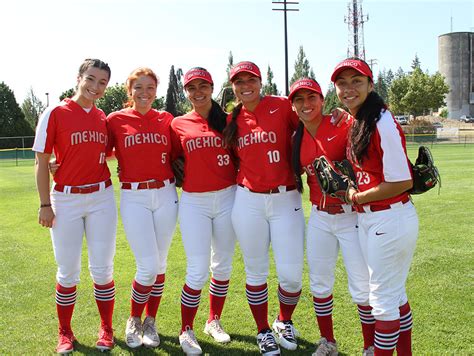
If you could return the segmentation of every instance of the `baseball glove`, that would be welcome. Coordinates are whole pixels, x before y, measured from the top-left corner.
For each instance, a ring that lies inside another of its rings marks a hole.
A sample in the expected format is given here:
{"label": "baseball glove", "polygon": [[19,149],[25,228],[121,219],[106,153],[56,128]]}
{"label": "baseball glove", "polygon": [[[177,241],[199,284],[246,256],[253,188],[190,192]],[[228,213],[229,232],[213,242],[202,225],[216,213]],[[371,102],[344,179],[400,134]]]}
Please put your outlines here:
{"label": "baseball glove", "polygon": [[317,180],[323,194],[326,195],[337,198],[346,204],[351,204],[348,200],[348,192],[351,187],[356,189],[355,178],[352,168],[349,162],[346,160],[334,163],[325,156],[324,155],[314,160],[313,165]]}
{"label": "baseball glove", "polygon": [[426,146],[420,146],[418,152],[418,156],[416,160],[414,166],[412,163],[413,181],[413,186],[409,193],[412,194],[422,194],[436,186],[439,181],[439,189],[441,186],[441,180],[438,169],[434,164],[434,160],[430,151]]}

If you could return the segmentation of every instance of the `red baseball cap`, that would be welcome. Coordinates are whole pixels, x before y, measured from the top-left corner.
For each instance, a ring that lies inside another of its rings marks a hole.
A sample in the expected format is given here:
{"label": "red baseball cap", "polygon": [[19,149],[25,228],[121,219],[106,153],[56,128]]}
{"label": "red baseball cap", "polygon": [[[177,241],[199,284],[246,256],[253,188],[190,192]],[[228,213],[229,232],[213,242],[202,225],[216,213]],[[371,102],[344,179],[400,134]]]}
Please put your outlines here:
{"label": "red baseball cap", "polygon": [[246,72],[258,77],[258,78],[262,79],[260,70],[257,65],[251,62],[247,61],[243,61],[238,63],[231,68],[230,73],[230,81],[233,81],[233,78],[238,74],[244,72]]}
{"label": "red baseball cap", "polygon": [[192,68],[188,71],[186,73],[184,76],[184,86],[185,86],[190,82],[195,79],[201,79],[206,81],[212,85],[213,85],[213,81],[211,75],[206,69],[199,67],[194,67],[196,68]]}
{"label": "red baseball cap", "polygon": [[320,85],[315,80],[308,78],[303,78],[296,81],[292,84],[290,88],[290,92],[288,98],[291,101],[296,92],[301,89],[307,89],[311,91],[315,92],[319,94],[324,98]]}
{"label": "red baseball cap", "polygon": [[372,80],[373,80],[373,75],[371,70],[369,66],[364,61],[357,59],[353,59],[349,58],[344,60],[338,64],[335,68],[333,73],[331,77],[331,82],[335,82],[337,76],[343,71],[351,68],[357,71],[361,74],[368,77]]}

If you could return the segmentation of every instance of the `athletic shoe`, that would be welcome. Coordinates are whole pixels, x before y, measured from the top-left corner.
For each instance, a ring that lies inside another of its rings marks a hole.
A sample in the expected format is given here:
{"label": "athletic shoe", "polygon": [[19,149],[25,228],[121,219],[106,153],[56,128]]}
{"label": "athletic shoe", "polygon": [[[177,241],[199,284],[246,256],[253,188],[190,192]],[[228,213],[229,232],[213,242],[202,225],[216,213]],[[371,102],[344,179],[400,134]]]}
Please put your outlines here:
{"label": "athletic shoe", "polygon": [[374,356],[374,346],[369,346],[368,348],[363,350],[363,354],[361,355],[366,356]]}
{"label": "athletic shoe", "polygon": [[297,342],[296,338],[299,334],[297,330],[295,329],[291,320],[287,321],[281,321],[277,318],[272,325],[272,327],[277,337],[277,340],[281,346],[288,350],[296,350],[297,346]]}
{"label": "athletic shoe", "polygon": [[202,350],[194,334],[193,330],[189,329],[188,329],[184,331],[179,336],[179,341],[184,353],[187,355],[198,355],[202,354]]}
{"label": "athletic shoe", "polygon": [[316,345],[316,349],[312,356],[337,356],[338,354],[337,348],[337,344],[332,342],[328,342],[326,338],[322,337],[318,342]]}
{"label": "athletic shoe", "polygon": [[73,344],[75,340],[76,340],[72,331],[73,330],[67,330],[59,328],[58,340],[58,344],[56,348],[56,352],[59,354],[68,354],[74,351],[74,346]]}
{"label": "athletic shoe", "polygon": [[101,328],[100,328],[98,341],[96,343],[96,348],[100,350],[101,351],[107,351],[111,350],[114,346],[113,328],[109,327],[110,326],[101,325]]}
{"label": "athletic shoe", "polygon": [[141,319],[138,317],[131,317],[127,321],[126,327],[125,336],[127,346],[131,348],[137,348],[143,344],[142,333],[143,333]]}
{"label": "athletic shoe", "polygon": [[206,322],[205,328],[204,329],[204,333],[213,337],[215,341],[219,342],[220,343],[225,343],[230,342],[230,336],[224,330],[220,322],[220,320],[216,319],[214,319],[210,322]]}
{"label": "athletic shoe", "polygon": [[143,327],[143,344],[144,346],[153,348],[158,347],[160,343],[160,339],[156,329],[155,322],[155,318],[148,316],[147,316],[143,322],[142,329]]}
{"label": "athletic shoe", "polygon": [[257,343],[259,348],[262,355],[280,355],[280,351],[279,347],[271,330],[270,329],[266,329],[261,332],[257,335]]}

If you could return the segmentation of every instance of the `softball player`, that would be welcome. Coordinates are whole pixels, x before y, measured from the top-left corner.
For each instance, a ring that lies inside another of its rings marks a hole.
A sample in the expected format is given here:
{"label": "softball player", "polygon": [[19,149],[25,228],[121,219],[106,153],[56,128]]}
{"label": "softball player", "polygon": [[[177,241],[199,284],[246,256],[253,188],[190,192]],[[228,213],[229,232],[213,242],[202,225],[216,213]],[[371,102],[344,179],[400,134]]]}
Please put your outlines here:
{"label": "softball player", "polygon": [[235,95],[241,102],[229,117],[229,122],[224,132],[226,142],[230,147],[234,147],[239,161],[239,171],[237,177],[238,186],[232,213],[232,221],[244,258],[246,273],[246,295],[258,329],[257,342],[262,354],[279,354],[279,348],[270,329],[267,317],[268,303],[267,281],[269,264],[269,247],[271,242],[273,250],[279,283],[278,294],[280,305],[280,312],[272,326],[276,333],[278,341],[284,348],[292,350],[297,349],[296,331],[291,320],[292,315],[301,294],[304,244],[304,218],[300,194],[296,189],[294,175],[291,168],[291,137],[298,123],[298,117],[292,110],[290,101],[284,97],[260,96],[261,85],[261,76],[259,68],[252,62],[240,62],[231,69],[230,78]]}
{"label": "softball player", "polygon": [[317,181],[312,163],[317,158],[323,155],[335,162],[345,159],[348,129],[351,125],[344,120],[340,128],[333,125],[331,116],[322,114],[324,99],[320,86],[315,80],[305,78],[297,81],[291,86],[289,98],[301,121],[295,135],[293,149],[293,165],[296,175],[298,189],[302,192],[303,188],[300,172],[306,172],[312,206],[307,228],[307,258],[310,274],[310,283],[315,313],[321,335],[314,356],[337,355],[337,345],[334,337],[332,320],[334,275],[339,249],[341,250],[348,277],[348,286],[353,300],[358,306],[361,319],[365,349],[373,345],[373,328],[375,321],[371,315],[365,316],[369,310],[368,270],[363,258],[357,234],[357,215],[350,205],[341,204],[339,199],[323,195]]}
{"label": "softball player", "polygon": [[[95,107],[94,101],[103,95],[110,78],[111,71],[107,64],[97,59],[86,59],[79,68],[76,91],[72,99],[66,99],[56,106],[48,108],[41,116],[37,128],[33,149],[36,153],[36,181],[40,199],[39,224],[50,229],[54,253],[58,268],[56,276],[56,304],[59,323],[59,339],[56,351],[60,354],[73,352],[75,337],[70,324],[77,295],[76,288],[80,278],[82,241],[85,233],[88,248],[89,268],[94,284],[94,294],[101,318],[99,338],[95,346],[101,350],[111,350],[114,345],[112,322],[115,294],[113,275],[117,214],[110,174],[105,158],[108,137],[104,112]],[[49,171],[48,167],[49,159],[53,151],[60,167],[54,176],[54,182],[50,191]]]}
{"label": "softball player", "polygon": [[[171,114],[152,109],[152,104],[155,99],[159,80],[150,68],[138,68],[129,75],[126,85],[130,100],[128,108],[110,114],[107,119],[110,141],[109,148],[114,147],[120,170],[119,177],[121,184],[121,215],[125,233],[136,260],[136,275],[132,284],[131,303],[131,312],[126,327],[126,344],[133,349],[143,344],[148,347],[156,347],[161,343],[156,329],[155,320],[164,287],[168,253],[177,220],[178,202],[173,173],[171,168],[172,150],[170,124],[173,118]],[[141,317],[146,307],[146,316],[142,324]]]}
{"label": "softball player", "polygon": [[227,115],[212,98],[213,81],[209,72],[203,68],[197,67],[188,71],[184,77],[184,89],[193,107],[191,112],[173,120],[171,126],[180,143],[181,153],[184,157],[184,180],[179,212],[180,227],[187,260],[186,282],[182,289],[181,304],[182,327],[179,340],[185,354],[200,354],[201,350],[193,331],[193,323],[200,301],[201,291],[208,278],[209,264],[212,275],[209,292],[210,304],[209,316],[204,329],[205,333],[212,336],[218,343],[230,342],[230,337],[223,329],[220,319],[229,286],[232,267],[232,259],[235,247],[235,235],[231,221],[231,214],[236,188],[236,170],[230,151],[223,146],[222,132],[226,124]]}
{"label": "softball player", "polygon": [[[418,219],[416,211],[407,192],[412,186],[412,176],[407,156],[403,131],[387,108],[381,97],[373,91],[373,79],[371,70],[365,62],[356,58],[349,58],[338,64],[333,73],[331,79],[335,84],[338,97],[355,118],[349,133],[349,145],[347,155],[355,170],[359,192],[353,189],[349,193],[349,197],[357,208],[358,214],[359,237],[363,255],[369,269],[369,299],[375,321],[375,355],[391,355],[396,347],[398,355],[411,355],[411,337],[412,319],[405,286],[418,235]],[[373,352],[371,347],[366,354]]]}

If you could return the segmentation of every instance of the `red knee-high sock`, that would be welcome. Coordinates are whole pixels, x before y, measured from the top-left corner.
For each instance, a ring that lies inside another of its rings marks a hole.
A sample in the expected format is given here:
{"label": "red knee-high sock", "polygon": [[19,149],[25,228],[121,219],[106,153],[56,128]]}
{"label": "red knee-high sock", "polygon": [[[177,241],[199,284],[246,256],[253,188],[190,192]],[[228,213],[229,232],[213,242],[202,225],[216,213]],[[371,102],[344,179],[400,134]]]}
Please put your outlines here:
{"label": "red knee-high sock", "polygon": [[132,286],[131,301],[131,317],[137,317],[141,318],[142,314],[147,302],[148,302],[149,296],[151,292],[152,286],[144,286],[140,284],[134,279]]}
{"label": "red knee-high sock", "polygon": [[268,317],[268,292],[267,285],[266,283],[262,285],[254,286],[246,285],[246,294],[249,305],[255,321],[257,325],[258,332],[269,328]]}
{"label": "red knee-high sock", "polygon": [[333,296],[331,295],[325,298],[318,298],[313,296],[313,305],[321,337],[325,338],[330,342],[335,342],[333,331],[333,322],[332,318],[333,306]]}
{"label": "red knee-high sock", "polygon": [[376,320],[375,329],[375,336],[374,340],[375,352],[375,356],[393,355],[394,350],[396,346],[398,340],[400,329],[400,321],[398,318],[397,320],[387,321]]}
{"label": "red knee-high sock", "polygon": [[165,274],[156,275],[156,279],[153,285],[148,301],[146,305],[146,315],[155,318],[161,301],[162,294],[163,294],[165,278]]}
{"label": "red knee-high sock", "polygon": [[364,341],[364,349],[374,345],[375,327],[375,319],[371,312],[373,307],[369,306],[357,305],[358,309],[359,316],[361,324],[363,337]]}
{"label": "red knee-high sock", "polygon": [[94,283],[94,296],[97,304],[101,319],[101,324],[111,328],[112,326],[113,313],[114,309],[115,297],[115,288],[114,281],[112,281],[107,284],[103,285],[99,285]]}
{"label": "red knee-high sock", "polygon": [[59,322],[59,328],[65,331],[71,331],[71,323],[74,306],[76,302],[77,295],[76,286],[70,287],[64,287],[57,283],[55,296],[57,313]]}
{"label": "red knee-high sock", "polygon": [[209,312],[208,323],[214,319],[220,319],[226,298],[229,286],[229,280],[224,281],[220,281],[213,278],[211,278],[209,290],[210,306]]}
{"label": "red knee-high sock", "polygon": [[182,326],[181,330],[182,332],[188,329],[193,329],[193,323],[199,306],[201,294],[201,290],[195,290],[191,288],[186,284],[183,287],[181,295],[181,310]]}
{"label": "red knee-high sock", "polygon": [[288,321],[292,319],[292,315],[298,303],[301,294],[301,290],[293,293],[285,291],[279,284],[278,289],[278,294],[280,310],[279,319],[281,321]]}
{"label": "red knee-high sock", "polygon": [[412,328],[413,325],[411,309],[408,302],[399,308],[400,312],[400,332],[398,342],[396,347],[397,355],[404,356],[412,356],[411,340]]}

